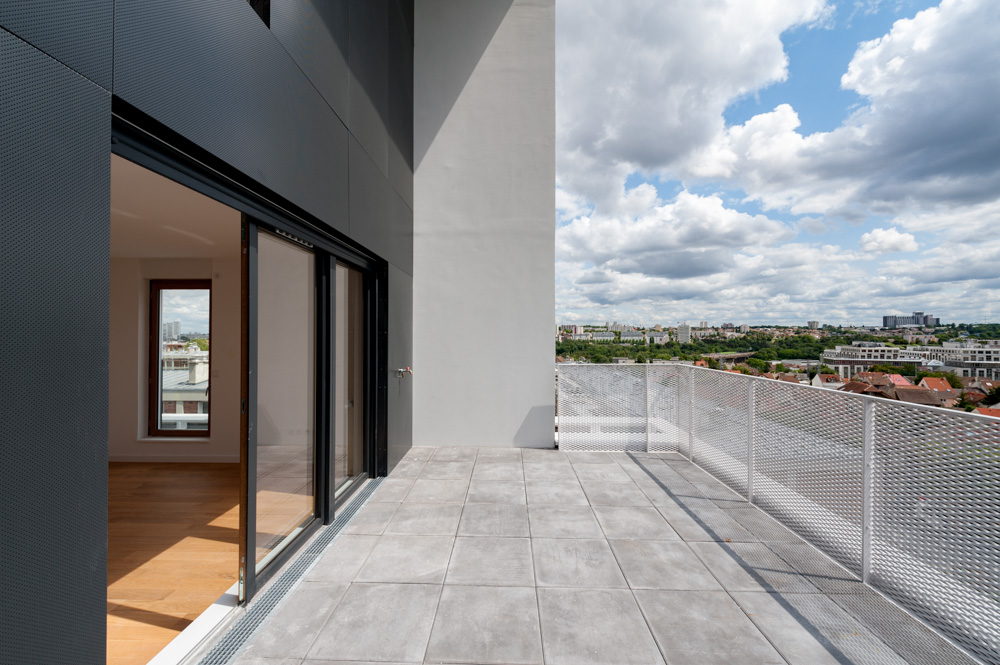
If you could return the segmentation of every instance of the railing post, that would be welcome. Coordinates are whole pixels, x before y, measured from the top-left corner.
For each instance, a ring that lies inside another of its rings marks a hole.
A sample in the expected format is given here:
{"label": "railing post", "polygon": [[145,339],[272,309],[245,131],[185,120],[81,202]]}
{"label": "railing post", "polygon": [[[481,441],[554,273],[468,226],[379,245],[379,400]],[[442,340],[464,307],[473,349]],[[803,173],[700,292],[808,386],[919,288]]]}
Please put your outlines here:
{"label": "railing post", "polygon": [[754,433],[755,413],[755,387],[757,382],[753,379],[749,379],[748,396],[747,461],[747,498],[749,503],[753,504],[754,500],[754,481],[755,463],[754,459],[755,437]]}
{"label": "railing post", "polygon": [[688,380],[688,423],[689,427],[688,432],[688,457],[689,461],[694,462],[694,429],[695,425],[694,420],[694,399],[693,395],[694,389],[694,372],[693,368],[687,368],[686,372]]}
{"label": "railing post", "polygon": [[649,382],[649,363],[647,363],[644,368],[644,378],[645,400],[646,423],[645,430],[646,437],[645,448],[647,454],[650,450],[650,435],[651,423],[650,408],[649,393],[650,389]]}
{"label": "railing post", "polygon": [[871,570],[872,526],[873,456],[875,428],[875,403],[873,399],[866,399],[864,406],[863,477],[862,516],[862,545],[861,578],[864,583],[868,583]]}

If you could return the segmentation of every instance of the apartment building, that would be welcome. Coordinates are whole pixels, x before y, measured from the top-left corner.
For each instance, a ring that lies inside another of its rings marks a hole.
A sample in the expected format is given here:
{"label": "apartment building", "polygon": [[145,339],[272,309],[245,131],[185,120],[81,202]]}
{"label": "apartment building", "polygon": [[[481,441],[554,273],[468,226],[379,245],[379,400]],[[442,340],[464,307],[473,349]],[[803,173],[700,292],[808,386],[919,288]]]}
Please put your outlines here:
{"label": "apartment building", "polygon": [[[551,357],[554,268],[554,3],[550,0],[473,3],[457,0],[226,0],[178,5],[134,0],[0,4],[0,96],[3,247],[0,338],[25,342],[20,352],[0,355],[5,414],[0,427],[5,577],[3,661],[23,663],[104,663],[119,637],[142,625],[168,631],[187,624],[147,593],[114,594],[118,586],[156,558],[143,551],[179,552],[170,572],[142,569],[162,596],[181,578],[214,579],[202,608],[227,594],[244,604],[309,535],[331,520],[366,479],[386,474],[413,444],[469,445],[468,430],[480,432],[475,445],[553,446]],[[211,367],[164,374],[161,342],[175,333],[159,302],[179,294],[203,298],[211,336]],[[451,359],[481,355],[481,348],[495,349],[490,380],[470,386],[466,368]],[[156,508],[145,551],[126,530],[140,509]],[[179,554],[186,538],[170,535],[175,527],[200,536],[213,555]],[[169,427],[194,401],[204,429]],[[482,321],[517,321],[518,341]],[[440,329],[477,329],[477,335],[441,336]]]}

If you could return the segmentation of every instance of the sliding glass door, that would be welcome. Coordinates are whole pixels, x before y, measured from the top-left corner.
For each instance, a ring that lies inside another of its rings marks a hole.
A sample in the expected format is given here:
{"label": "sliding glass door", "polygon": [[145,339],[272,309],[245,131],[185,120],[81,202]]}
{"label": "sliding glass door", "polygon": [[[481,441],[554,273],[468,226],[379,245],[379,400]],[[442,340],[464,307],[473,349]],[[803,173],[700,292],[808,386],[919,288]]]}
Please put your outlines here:
{"label": "sliding glass door", "polygon": [[335,267],[334,330],[334,387],[333,408],[334,484],[335,496],[340,496],[367,471],[365,464],[365,383],[364,379],[365,357],[364,335],[365,331],[365,297],[363,272],[337,262]]}
{"label": "sliding glass door", "polygon": [[311,249],[261,231],[257,244],[256,345],[257,385],[256,414],[256,493],[255,563],[258,571],[314,518],[316,506],[316,336],[317,332],[316,257]]}

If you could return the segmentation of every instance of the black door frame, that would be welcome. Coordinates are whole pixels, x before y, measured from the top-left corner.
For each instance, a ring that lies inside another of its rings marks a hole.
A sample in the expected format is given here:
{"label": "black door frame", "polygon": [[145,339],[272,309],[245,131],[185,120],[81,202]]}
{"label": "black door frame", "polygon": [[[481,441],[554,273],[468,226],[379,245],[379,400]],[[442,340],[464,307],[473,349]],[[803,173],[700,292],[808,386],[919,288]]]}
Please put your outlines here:
{"label": "black door frame", "polygon": [[[241,441],[246,496],[241,496],[241,552],[247,556],[239,562],[240,602],[249,601],[256,592],[320,527],[333,521],[336,509],[354,492],[353,488],[335,502],[333,492],[332,420],[333,416],[331,380],[334,375],[332,315],[337,261],[358,269],[364,274],[365,421],[365,463],[370,478],[387,474],[387,439],[388,263],[302,209],[249,178],[221,160],[117,97],[112,98],[112,152],[243,213],[248,267],[248,309],[245,322],[248,345],[246,402],[241,409],[248,420],[246,441]],[[252,561],[255,552],[256,504],[256,434],[254,415],[257,393],[256,337],[257,241],[259,228],[311,246],[316,253],[317,328],[316,445],[315,470],[316,502],[313,521],[257,575]]]}

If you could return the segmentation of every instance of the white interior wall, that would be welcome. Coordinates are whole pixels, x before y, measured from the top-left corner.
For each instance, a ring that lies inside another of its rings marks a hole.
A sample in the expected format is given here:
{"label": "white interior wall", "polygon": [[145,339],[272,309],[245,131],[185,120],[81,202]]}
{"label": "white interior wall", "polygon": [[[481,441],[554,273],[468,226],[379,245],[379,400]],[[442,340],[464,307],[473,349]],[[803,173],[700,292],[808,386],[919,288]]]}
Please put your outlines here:
{"label": "white interior wall", "polygon": [[[110,268],[109,461],[170,461],[239,462],[241,271],[240,258],[178,259],[112,258]],[[212,279],[211,362],[211,432],[209,437],[186,438],[148,437],[147,432],[148,397],[147,393],[148,351],[147,347],[149,286],[150,279]]]}
{"label": "white interior wall", "polygon": [[415,0],[414,133],[413,440],[415,445],[447,445],[552,447],[554,439],[553,331],[554,327],[555,57],[555,0]]}

